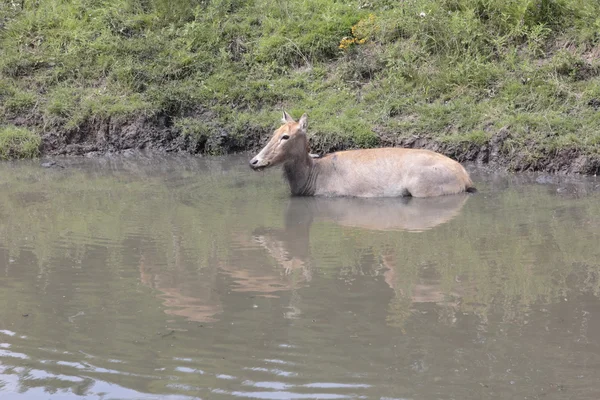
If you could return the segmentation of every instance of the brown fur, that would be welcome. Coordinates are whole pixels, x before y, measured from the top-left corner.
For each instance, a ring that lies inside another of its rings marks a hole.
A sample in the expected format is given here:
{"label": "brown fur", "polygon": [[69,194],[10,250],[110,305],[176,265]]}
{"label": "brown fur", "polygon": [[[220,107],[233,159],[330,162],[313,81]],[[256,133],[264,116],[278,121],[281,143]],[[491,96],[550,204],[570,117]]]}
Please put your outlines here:
{"label": "brown fur", "polygon": [[400,196],[431,197],[475,190],[466,170],[457,162],[439,153],[422,149],[384,148],[343,151],[330,154],[317,160],[311,156],[306,132],[307,124],[307,115],[305,113],[297,123],[284,111],[283,125],[277,129],[269,142],[249,163],[252,168],[258,170],[282,164],[293,195],[351,196],[360,197],[393,197]]}

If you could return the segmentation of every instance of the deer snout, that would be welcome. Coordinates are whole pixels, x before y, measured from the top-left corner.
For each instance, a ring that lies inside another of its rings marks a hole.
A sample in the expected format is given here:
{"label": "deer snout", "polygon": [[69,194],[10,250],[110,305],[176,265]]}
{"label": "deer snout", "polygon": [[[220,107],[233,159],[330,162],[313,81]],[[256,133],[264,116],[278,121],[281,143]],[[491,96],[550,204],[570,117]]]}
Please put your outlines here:
{"label": "deer snout", "polygon": [[257,156],[257,157],[252,158],[249,163],[249,164],[252,169],[259,169],[267,167],[269,164],[269,162],[262,159]]}

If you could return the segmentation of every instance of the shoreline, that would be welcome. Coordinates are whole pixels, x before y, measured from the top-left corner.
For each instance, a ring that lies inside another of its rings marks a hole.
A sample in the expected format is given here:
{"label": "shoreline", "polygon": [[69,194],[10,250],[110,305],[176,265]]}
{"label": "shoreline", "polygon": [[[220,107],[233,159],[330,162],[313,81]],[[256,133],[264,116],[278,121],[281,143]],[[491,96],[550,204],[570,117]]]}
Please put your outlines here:
{"label": "shoreline", "polygon": [[[243,137],[235,137],[222,130],[212,137],[208,137],[200,141],[154,120],[139,118],[127,123],[106,121],[91,125],[72,133],[51,132],[42,136],[40,158],[58,156],[101,156],[109,154],[118,154],[134,151],[149,151],[153,153],[176,153],[212,155],[224,155],[251,152],[258,149],[269,139],[271,132],[252,129],[249,134]],[[575,174],[595,176],[600,175],[600,155],[588,154],[581,150],[573,148],[564,148],[547,151],[528,147],[507,149],[505,142],[511,138],[510,128],[504,127],[492,135],[490,139],[482,143],[465,141],[456,142],[442,141],[433,137],[413,136],[408,137],[385,135],[378,135],[378,143],[374,147],[390,147],[423,148],[441,153],[462,163],[473,163],[494,169],[512,172],[540,172],[558,174]],[[359,148],[340,141],[311,138],[311,151],[322,155],[336,151]]]}

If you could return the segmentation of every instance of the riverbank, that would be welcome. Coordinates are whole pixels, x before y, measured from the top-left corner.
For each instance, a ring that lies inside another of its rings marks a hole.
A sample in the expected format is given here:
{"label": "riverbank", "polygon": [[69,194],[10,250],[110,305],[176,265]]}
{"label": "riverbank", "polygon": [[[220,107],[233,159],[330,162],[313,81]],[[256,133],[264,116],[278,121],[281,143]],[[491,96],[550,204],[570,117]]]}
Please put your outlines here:
{"label": "riverbank", "polygon": [[221,154],[258,148],[277,126],[282,108],[297,116],[307,111],[313,151],[323,153],[341,149],[386,146],[428,147],[462,161],[475,161],[513,170],[592,174],[600,173],[600,5],[574,0],[535,0],[528,2],[489,0],[374,2],[349,1],[343,4],[311,0],[272,4],[266,1],[226,0],[198,5],[195,1],[182,0],[175,6],[162,0],[113,0],[99,4],[85,0],[49,1],[0,4],[0,158],[94,154],[135,149],[212,154]]}
{"label": "riverbank", "polygon": [[[241,138],[232,138],[224,131],[213,143],[199,142],[168,128],[158,120],[149,121],[137,120],[130,123],[117,124],[104,121],[95,126],[89,126],[74,140],[68,141],[60,132],[50,133],[42,138],[42,154],[51,156],[64,155],[69,156],[98,155],[134,150],[149,150],[168,153],[176,152],[193,154],[206,153],[203,149],[209,146],[224,154],[235,153],[248,150],[255,150],[270,137],[271,131],[262,132],[257,130]],[[539,171],[557,173],[596,175],[600,174],[600,156],[586,153],[577,149],[566,148],[547,151],[537,150],[536,157],[532,157],[532,149],[527,150],[510,148],[504,145],[512,138],[509,128],[502,128],[486,142],[443,142],[427,136],[414,136],[401,138],[392,136],[382,137],[378,140],[378,145],[417,148],[426,148],[449,156],[461,162],[472,162],[488,165],[497,169],[506,169],[512,171]],[[342,143],[313,140],[312,151],[321,154],[348,148]]]}

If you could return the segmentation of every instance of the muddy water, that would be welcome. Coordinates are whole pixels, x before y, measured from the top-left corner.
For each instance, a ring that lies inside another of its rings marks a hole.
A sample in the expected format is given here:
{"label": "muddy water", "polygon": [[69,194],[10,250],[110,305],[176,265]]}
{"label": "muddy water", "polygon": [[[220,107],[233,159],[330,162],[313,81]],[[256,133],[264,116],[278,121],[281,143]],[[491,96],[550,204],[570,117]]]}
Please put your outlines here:
{"label": "muddy water", "polygon": [[241,398],[264,399],[600,399],[600,180],[590,179],[496,174],[473,171],[479,194],[426,200],[290,199],[278,172],[252,173],[242,158],[135,158],[59,161],[67,167],[46,169],[31,163],[1,164],[0,172],[0,398],[5,399],[230,399]]}

